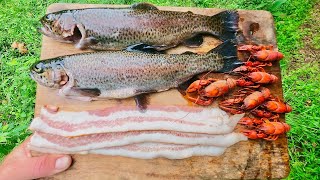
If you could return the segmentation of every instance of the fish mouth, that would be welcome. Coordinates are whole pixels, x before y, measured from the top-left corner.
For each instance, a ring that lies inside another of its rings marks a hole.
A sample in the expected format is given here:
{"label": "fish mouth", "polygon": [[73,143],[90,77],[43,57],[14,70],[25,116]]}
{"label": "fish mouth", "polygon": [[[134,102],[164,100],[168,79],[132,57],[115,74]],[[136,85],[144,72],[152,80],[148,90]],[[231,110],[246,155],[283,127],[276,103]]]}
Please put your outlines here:
{"label": "fish mouth", "polygon": [[47,86],[43,83],[34,75],[35,73],[31,71],[29,74],[32,79],[37,83],[43,86]]}
{"label": "fish mouth", "polygon": [[44,26],[42,27],[37,28],[37,31],[42,34],[49,37],[52,37],[53,35],[52,31],[47,27]]}
{"label": "fish mouth", "polygon": [[56,35],[53,33],[52,33],[51,29],[46,26],[44,26],[37,29],[39,33],[40,33],[48,37],[50,37],[60,42],[68,43],[72,43],[79,42],[82,37],[82,35],[78,27],[76,26],[69,31],[64,31],[64,33],[60,35]]}
{"label": "fish mouth", "polygon": [[51,83],[47,84],[49,83],[43,83],[40,77],[39,79],[35,74],[38,74],[34,72],[30,72],[29,74],[32,79],[37,83],[42,86],[50,88],[59,88],[67,83],[67,81],[63,81],[63,83],[60,82],[60,84]]}

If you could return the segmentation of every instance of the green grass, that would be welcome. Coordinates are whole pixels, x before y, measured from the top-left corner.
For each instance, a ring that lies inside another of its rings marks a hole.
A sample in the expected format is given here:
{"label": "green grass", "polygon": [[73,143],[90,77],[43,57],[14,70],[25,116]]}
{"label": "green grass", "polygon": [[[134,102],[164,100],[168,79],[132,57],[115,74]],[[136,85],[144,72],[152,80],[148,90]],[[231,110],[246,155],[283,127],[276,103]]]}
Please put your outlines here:
{"label": "green grass", "polygon": [[[319,60],[320,39],[319,32],[319,19],[317,24],[314,19],[320,16],[319,12],[315,11],[311,11],[317,0],[278,0],[274,1],[270,0],[240,0],[236,1],[218,0],[186,0],[182,1],[160,0],[152,0],[148,2],[158,5],[171,6],[185,6],[249,9],[262,9],[271,11],[275,18],[279,50],[285,54],[286,58],[281,62],[284,93],[285,99],[293,106],[293,112],[288,114],[286,117],[287,122],[291,125],[292,129],[288,134],[291,171],[288,179],[316,179],[319,172],[320,158],[319,139],[320,135],[319,130],[320,115],[319,90],[320,75]],[[0,31],[0,71],[1,75],[0,94],[0,160],[27,136],[29,135],[27,128],[33,116],[35,96],[35,83],[29,78],[28,71],[30,65],[34,62],[38,60],[40,56],[41,38],[40,34],[35,31],[39,24],[38,19],[44,14],[48,5],[55,2],[76,2],[74,1],[40,1],[32,0],[28,1],[20,0],[0,0],[0,18],[1,22]],[[17,41],[26,43],[29,50],[28,54],[22,55],[11,48],[11,42]],[[123,0],[105,1],[91,0],[87,1],[81,0],[77,3],[133,4],[133,0]]]}

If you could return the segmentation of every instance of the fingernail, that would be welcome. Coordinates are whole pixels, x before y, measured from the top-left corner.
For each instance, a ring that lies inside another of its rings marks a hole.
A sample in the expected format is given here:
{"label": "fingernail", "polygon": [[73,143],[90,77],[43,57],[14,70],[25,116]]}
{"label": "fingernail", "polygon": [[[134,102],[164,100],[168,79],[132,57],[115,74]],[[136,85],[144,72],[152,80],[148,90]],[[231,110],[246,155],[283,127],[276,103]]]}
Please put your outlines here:
{"label": "fingernail", "polygon": [[67,156],[63,156],[56,160],[55,167],[55,169],[59,170],[63,170],[69,167],[70,163],[70,158]]}

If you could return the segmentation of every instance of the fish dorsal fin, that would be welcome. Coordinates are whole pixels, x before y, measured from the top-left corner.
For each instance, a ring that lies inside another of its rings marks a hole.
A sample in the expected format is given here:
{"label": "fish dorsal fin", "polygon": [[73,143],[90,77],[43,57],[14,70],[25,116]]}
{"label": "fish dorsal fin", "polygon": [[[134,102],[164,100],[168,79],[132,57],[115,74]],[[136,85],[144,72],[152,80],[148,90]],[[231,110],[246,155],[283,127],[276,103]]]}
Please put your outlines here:
{"label": "fish dorsal fin", "polygon": [[136,3],[132,5],[131,6],[132,9],[147,10],[158,10],[158,8],[152,4],[144,2],[140,3]]}

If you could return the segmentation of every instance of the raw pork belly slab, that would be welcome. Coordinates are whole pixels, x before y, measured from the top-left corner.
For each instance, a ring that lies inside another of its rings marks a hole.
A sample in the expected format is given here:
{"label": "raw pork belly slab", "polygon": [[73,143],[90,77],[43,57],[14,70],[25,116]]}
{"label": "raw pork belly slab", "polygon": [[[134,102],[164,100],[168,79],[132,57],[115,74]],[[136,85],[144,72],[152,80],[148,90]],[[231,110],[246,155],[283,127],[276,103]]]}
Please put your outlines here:
{"label": "raw pork belly slab", "polygon": [[134,107],[113,107],[102,110],[75,112],[60,111],[53,113],[44,108],[41,109],[40,117],[34,119],[30,126],[30,130],[65,136],[76,136],[109,132],[120,132],[146,130],[163,130],[198,133],[217,134],[226,134],[232,132],[240,119],[245,115],[241,114],[230,116],[225,112],[218,108],[209,108],[178,106],[161,107],[159,106],[150,106],[146,112],[140,112]]}
{"label": "raw pork belly slab", "polygon": [[[94,154],[98,154],[116,156],[121,156],[134,158],[147,159],[151,159],[155,158],[162,157],[170,159],[180,159],[187,158],[193,156],[218,156],[223,154],[226,148],[222,147],[210,146],[178,145],[174,144],[156,143],[140,143],[138,144],[132,144],[124,146],[110,147],[99,149],[84,151],[76,152],[79,154],[85,154],[89,153]],[[66,154],[73,153],[75,152],[59,151],[54,149],[44,148],[29,145],[29,149],[41,152],[49,153],[64,153]]]}
{"label": "raw pork belly slab", "polygon": [[30,145],[40,147],[54,149],[61,151],[75,152],[78,151],[85,151],[89,150],[115,146],[121,146],[131,144],[146,142],[173,143],[171,144],[198,145],[215,146],[224,147],[228,147],[240,141],[247,140],[247,137],[240,133],[231,133],[223,135],[215,135],[203,134],[189,133],[170,131],[132,131],[128,132],[120,132],[112,133],[94,134],[75,137],[66,137],[50,134],[38,132],[35,132],[30,141]]}

